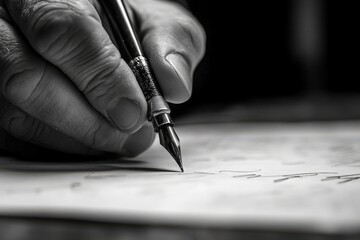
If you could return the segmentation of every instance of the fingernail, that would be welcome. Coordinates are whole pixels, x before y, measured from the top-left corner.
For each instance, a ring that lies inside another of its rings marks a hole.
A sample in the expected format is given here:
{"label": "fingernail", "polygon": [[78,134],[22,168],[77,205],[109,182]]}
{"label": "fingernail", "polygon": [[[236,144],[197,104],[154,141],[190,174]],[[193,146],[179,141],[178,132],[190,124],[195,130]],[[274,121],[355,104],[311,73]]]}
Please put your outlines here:
{"label": "fingernail", "polygon": [[188,64],[183,56],[179,54],[174,53],[168,54],[165,58],[170,64],[173,68],[177,74],[177,75],[181,81],[184,85],[188,92],[191,93],[192,88],[191,90],[192,85],[190,84],[191,78],[191,70]]}
{"label": "fingernail", "polygon": [[155,137],[154,130],[151,124],[147,123],[149,124],[144,124],[142,128],[138,131],[130,136],[123,147],[128,156],[131,157],[138,155],[143,152],[151,146],[153,142]]}
{"label": "fingernail", "polygon": [[126,98],[121,98],[120,100],[108,109],[108,114],[111,119],[113,122],[120,130],[127,131],[129,130],[136,125],[140,117],[141,113],[141,108],[139,104],[133,100]]}

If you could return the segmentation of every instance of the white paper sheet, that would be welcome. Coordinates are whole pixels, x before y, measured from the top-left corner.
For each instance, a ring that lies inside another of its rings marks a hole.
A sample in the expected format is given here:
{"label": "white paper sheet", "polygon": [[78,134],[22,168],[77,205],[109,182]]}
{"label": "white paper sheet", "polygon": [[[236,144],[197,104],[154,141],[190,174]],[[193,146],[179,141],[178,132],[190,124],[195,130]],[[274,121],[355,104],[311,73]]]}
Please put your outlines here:
{"label": "white paper sheet", "polygon": [[0,215],[18,215],[68,217],[126,222],[175,224],[179,225],[251,228],[329,233],[358,232],[360,228],[360,122],[345,121],[329,123],[264,123],[202,124],[178,126],[177,131],[181,139],[185,173],[179,172],[176,163],[164,149],[156,141],[151,149],[133,160],[123,162],[117,158],[100,162],[76,163],[60,163],[28,162],[7,158],[0,158]]}

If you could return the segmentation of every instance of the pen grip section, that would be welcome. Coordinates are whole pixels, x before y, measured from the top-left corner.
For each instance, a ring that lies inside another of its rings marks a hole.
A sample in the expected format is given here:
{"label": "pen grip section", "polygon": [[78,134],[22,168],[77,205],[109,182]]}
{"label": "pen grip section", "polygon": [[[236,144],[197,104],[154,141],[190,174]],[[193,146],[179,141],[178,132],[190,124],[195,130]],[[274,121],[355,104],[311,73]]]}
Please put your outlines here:
{"label": "pen grip section", "polygon": [[129,65],[131,68],[136,78],[145,97],[148,102],[154,97],[156,96],[160,96],[161,94],[158,87],[156,83],[148,62],[146,58],[142,56],[139,56],[130,61]]}
{"label": "pen grip section", "polygon": [[148,105],[148,120],[152,122],[156,131],[158,131],[159,127],[165,124],[173,125],[173,124],[169,115],[170,113],[170,108],[165,100],[162,96],[158,86],[152,73],[148,62],[146,58],[142,56],[138,56],[132,60],[129,64],[134,74],[147,101]]}

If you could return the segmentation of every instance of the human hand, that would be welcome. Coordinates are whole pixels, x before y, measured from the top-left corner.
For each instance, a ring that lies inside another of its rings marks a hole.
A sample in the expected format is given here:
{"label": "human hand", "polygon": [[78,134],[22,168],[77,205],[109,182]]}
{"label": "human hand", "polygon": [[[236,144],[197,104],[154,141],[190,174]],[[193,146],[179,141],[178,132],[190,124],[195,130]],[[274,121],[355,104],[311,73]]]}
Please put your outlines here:
{"label": "human hand", "polygon": [[[147,103],[133,74],[112,42],[109,24],[98,1],[94,0],[0,0],[0,148],[13,152],[26,151],[35,146],[68,153],[92,155],[107,153],[115,153],[124,156],[135,156],[146,150],[154,141],[154,133],[151,125],[146,121]],[[139,26],[139,33],[145,54],[149,60],[166,99],[173,103],[181,103],[187,100],[191,95],[193,72],[204,55],[205,47],[205,34],[201,26],[187,10],[176,3],[156,0],[129,0],[131,14],[136,19]]]}

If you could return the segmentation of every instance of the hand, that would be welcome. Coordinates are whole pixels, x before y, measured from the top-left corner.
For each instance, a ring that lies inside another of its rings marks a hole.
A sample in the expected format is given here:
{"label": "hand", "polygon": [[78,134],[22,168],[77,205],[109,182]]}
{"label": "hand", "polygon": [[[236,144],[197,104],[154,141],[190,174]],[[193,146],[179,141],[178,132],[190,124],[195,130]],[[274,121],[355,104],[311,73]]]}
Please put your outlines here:
{"label": "hand", "polygon": [[[134,75],[111,40],[111,32],[106,18],[98,1],[94,0],[0,0],[0,144],[3,149],[15,152],[41,148],[76,154],[97,155],[105,153],[113,153],[125,156],[135,156],[146,150],[154,141],[154,133],[151,125],[146,121],[147,104]],[[139,23],[141,42],[166,99],[174,104],[186,101],[191,95],[193,72],[205,53],[205,34],[200,24],[185,8],[174,2],[154,0],[129,0],[130,13]]]}

